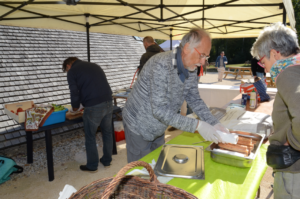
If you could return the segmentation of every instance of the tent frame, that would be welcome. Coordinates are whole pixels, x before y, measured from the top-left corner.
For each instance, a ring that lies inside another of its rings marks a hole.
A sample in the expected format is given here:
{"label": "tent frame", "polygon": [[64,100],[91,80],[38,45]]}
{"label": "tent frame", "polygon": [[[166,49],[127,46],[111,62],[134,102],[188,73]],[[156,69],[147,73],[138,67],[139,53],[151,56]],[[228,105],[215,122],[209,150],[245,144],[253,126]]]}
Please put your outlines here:
{"label": "tent frame", "polygon": [[[196,5],[167,5],[163,4],[163,0],[160,0],[160,4],[131,4],[122,0],[115,0],[119,3],[93,2],[77,2],[77,5],[81,5],[92,6],[96,5],[113,6],[127,6],[138,11],[123,16],[95,15],[89,13],[70,15],[54,15],[52,16],[27,10],[23,8],[28,5],[47,5],[66,4],[66,2],[60,1],[52,1],[34,2],[34,0],[30,0],[26,2],[16,1],[0,1],[0,6],[12,9],[0,16],[0,21],[9,20],[25,20],[32,19],[49,18],[86,27],[87,43],[87,51],[88,61],[90,61],[90,51],[89,28],[96,26],[100,26],[119,25],[139,32],[154,31],[158,31],[170,37],[170,48],[172,51],[172,37],[184,34],[172,35],[172,30],[178,30],[187,32],[192,28],[183,26],[188,23],[198,28],[202,28],[208,31],[212,29],[216,29],[220,32],[210,32],[216,34],[227,34],[245,31],[255,29],[261,29],[265,26],[257,27],[237,26],[241,23],[252,23],[265,25],[269,22],[255,22],[255,20],[264,19],[280,15],[284,16],[282,20],[283,24],[290,25],[286,23],[286,10],[283,3],[255,4],[228,4],[239,0],[231,0],[218,4],[205,4],[205,0],[202,0],[202,4]],[[206,10],[218,7],[258,7],[279,7],[279,9],[283,9],[283,13],[245,20],[232,20],[209,18],[205,18],[205,10]],[[199,8],[199,9],[189,12],[183,14],[179,14],[172,10],[175,7],[188,7]],[[20,11],[36,15],[35,17],[6,17],[16,11]],[[60,17],[77,17],[82,16],[86,17],[86,23],[84,24],[79,23],[69,20],[63,19]],[[188,19],[184,16],[202,11],[202,17],[200,18]],[[165,9],[174,14],[175,16],[167,18],[163,18],[163,10]],[[222,21],[231,22],[233,23],[217,26],[213,25],[212,21]],[[155,16],[147,12],[160,8],[160,17]],[[88,21],[89,17],[93,17],[100,20],[102,20],[91,25]],[[142,13],[146,14],[150,18],[136,18],[131,16]],[[244,28],[240,30],[228,32],[226,28],[231,26],[233,27]],[[178,23],[167,25],[156,23],[154,22],[165,22],[168,21],[177,21]],[[114,21],[118,19],[134,20],[132,22],[119,23]],[[130,24],[137,24],[140,29],[133,28],[127,25]],[[208,23],[213,27],[205,29],[204,22]],[[202,27],[200,27],[193,22],[202,21]],[[142,30],[140,24],[150,28]],[[137,7],[152,7],[145,10],[143,10]],[[166,30],[170,30],[170,34],[165,33]],[[153,27],[150,25],[159,25],[159,27]],[[225,28],[226,32],[222,31],[221,27]],[[108,18],[112,19],[104,19],[103,17]],[[19,5],[16,7],[11,5]]]}

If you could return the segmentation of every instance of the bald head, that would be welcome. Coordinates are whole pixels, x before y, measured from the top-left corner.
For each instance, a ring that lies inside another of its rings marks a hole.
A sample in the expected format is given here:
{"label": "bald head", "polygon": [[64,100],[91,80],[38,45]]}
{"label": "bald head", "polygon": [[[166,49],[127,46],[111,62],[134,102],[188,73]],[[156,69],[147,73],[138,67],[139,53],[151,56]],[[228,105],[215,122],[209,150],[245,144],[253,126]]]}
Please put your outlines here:
{"label": "bald head", "polygon": [[145,36],[147,37],[144,37],[143,42],[145,49],[146,49],[150,46],[154,44],[155,44],[153,37],[149,36]]}

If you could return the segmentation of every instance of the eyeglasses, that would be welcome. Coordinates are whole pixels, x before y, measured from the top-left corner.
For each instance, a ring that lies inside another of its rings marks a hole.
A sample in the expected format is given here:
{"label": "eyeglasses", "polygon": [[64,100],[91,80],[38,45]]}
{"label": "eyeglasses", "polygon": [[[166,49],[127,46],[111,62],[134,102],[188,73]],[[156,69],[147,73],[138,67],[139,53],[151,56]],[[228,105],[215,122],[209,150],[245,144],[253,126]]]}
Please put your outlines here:
{"label": "eyeglasses", "polygon": [[266,56],[265,55],[256,63],[263,68],[265,68],[265,66],[262,62],[261,64],[262,59]]}
{"label": "eyeglasses", "polygon": [[204,53],[200,53],[196,48],[194,48],[196,51],[200,56],[199,60],[200,59],[206,58],[204,59],[207,60],[211,57],[210,56],[206,56]]}

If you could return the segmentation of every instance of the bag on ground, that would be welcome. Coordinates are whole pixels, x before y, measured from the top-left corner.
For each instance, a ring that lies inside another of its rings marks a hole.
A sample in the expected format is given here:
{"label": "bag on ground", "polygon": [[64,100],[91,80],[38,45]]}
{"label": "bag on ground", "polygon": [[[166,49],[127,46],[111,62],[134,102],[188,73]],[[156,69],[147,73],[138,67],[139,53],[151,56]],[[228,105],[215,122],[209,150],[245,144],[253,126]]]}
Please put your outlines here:
{"label": "bag on ground", "polygon": [[23,168],[17,165],[16,165],[15,161],[9,158],[8,158],[1,156],[0,157],[0,185],[8,180],[10,180],[10,175],[14,173],[19,173],[23,172]]}

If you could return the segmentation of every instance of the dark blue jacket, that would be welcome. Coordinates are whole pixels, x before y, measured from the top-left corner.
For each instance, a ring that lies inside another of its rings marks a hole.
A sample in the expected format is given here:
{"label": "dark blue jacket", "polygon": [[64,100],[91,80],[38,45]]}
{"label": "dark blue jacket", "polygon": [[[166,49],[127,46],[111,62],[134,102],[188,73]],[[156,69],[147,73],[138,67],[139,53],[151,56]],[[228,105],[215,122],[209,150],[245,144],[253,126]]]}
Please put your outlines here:
{"label": "dark blue jacket", "polygon": [[71,98],[71,104],[73,108],[79,108],[81,102],[84,107],[88,107],[96,105],[106,101],[112,100],[112,92],[107,80],[104,72],[101,67],[96,64],[79,60],[76,60],[72,65],[70,69],[67,73],[67,77],[69,85]]}
{"label": "dark blue jacket", "polygon": [[[215,66],[219,68],[220,66],[220,60],[221,56],[218,56],[216,62],[215,61]],[[223,56],[223,64],[225,68],[226,66],[224,62],[227,61],[228,63],[226,56]]]}

